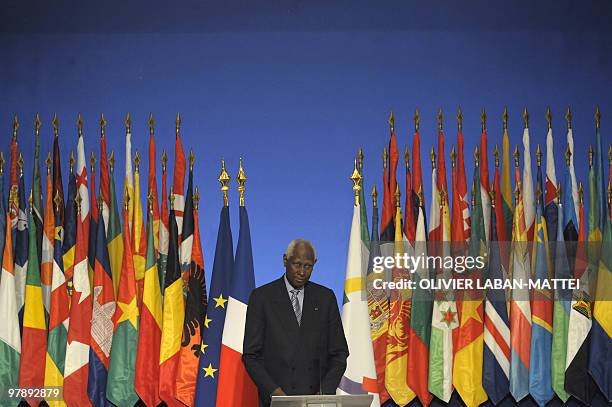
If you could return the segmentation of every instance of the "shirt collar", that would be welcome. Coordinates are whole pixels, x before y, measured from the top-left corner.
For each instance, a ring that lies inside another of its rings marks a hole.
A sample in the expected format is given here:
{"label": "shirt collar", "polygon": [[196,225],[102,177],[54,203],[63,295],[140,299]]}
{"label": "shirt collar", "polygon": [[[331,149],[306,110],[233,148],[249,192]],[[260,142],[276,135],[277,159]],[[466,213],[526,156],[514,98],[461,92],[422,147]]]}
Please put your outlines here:
{"label": "shirt collar", "polygon": [[294,288],[287,279],[286,274],[283,274],[283,278],[288,292],[290,295],[292,290],[296,290],[298,291],[298,295],[303,292],[304,288],[305,287],[302,287],[299,289]]}

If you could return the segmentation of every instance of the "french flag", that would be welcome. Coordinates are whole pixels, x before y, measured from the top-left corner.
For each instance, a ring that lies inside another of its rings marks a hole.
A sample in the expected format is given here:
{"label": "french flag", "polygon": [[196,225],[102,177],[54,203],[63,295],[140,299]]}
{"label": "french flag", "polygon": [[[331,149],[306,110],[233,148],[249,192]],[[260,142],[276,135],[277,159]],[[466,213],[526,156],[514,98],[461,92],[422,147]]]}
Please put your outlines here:
{"label": "french flag", "polygon": [[244,206],[240,206],[240,229],[238,242],[229,294],[229,298],[222,339],[216,406],[221,407],[228,407],[241,406],[245,407],[258,406],[258,394],[256,386],[248,375],[242,362],[243,342],[248,300],[251,292],[255,287],[253,262],[250,232],[247,210]]}

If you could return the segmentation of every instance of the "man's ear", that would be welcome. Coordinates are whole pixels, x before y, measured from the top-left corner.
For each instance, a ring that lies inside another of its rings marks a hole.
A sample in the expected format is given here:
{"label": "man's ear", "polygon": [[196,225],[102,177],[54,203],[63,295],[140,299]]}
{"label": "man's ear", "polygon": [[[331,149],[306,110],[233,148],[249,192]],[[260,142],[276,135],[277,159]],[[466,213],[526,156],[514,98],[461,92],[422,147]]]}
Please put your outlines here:
{"label": "man's ear", "polygon": [[317,261],[316,257],[313,262],[313,267],[316,263]]}
{"label": "man's ear", "polygon": [[283,254],[283,263],[286,268],[287,266],[287,260],[288,262],[287,255],[285,254]]}

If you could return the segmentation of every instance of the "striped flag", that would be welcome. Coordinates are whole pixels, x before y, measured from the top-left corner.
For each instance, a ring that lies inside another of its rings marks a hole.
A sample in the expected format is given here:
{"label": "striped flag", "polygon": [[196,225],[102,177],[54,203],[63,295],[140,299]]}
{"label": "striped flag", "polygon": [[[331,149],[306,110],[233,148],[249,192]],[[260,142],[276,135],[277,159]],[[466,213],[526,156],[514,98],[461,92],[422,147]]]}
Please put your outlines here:
{"label": "striped flag", "polygon": [[113,317],[114,328],[107,380],[106,397],[110,402],[117,406],[133,406],[138,400],[138,396],[134,388],[135,369],[138,338],[139,312],[137,297],[134,264],[134,258],[131,248],[131,239],[129,227],[129,208],[130,192],[126,189],[124,193],[125,198],[123,212],[123,242],[124,248],[119,288],[115,310]]}
{"label": "striped flag", "polygon": [[[514,210],[511,181],[511,169],[510,147],[507,123],[507,108],[504,111],[504,128],[502,142],[502,163],[501,186],[500,190],[503,198],[503,200],[499,202],[503,209],[504,219],[504,230],[506,231],[507,241],[512,241],[513,219],[513,210]],[[498,224],[498,228],[502,227]]]}
{"label": "striped flag", "polygon": [[193,166],[195,157],[191,149],[189,156],[189,167],[188,184],[184,208],[183,219],[183,224],[179,251],[180,259],[181,276],[185,285],[188,283],[191,265],[191,263],[194,229],[193,204]]}
{"label": "striped flag", "polygon": [[53,187],[51,175],[51,166],[52,164],[50,152],[46,160],[47,171],[46,186],[46,200],[44,214],[43,237],[42,245],[41,268],[41,284],[43,296],[43,302],[45,310],[45,318],[48,323],[50,308],[50,302],[52,283],[54,253],[55,225],[53,201]]}
{"label": "striped flag", "polygon": [[[367,299],[365,278],[366,272],[363,268],[363,251],[369,251],[363,239],[363,234],[367,235],[367,231],[362,223],[361,197],[363,195],[360,187],[362,176],[355,167],[352,178],[356,188],[358,188],[354,208],[349,241],[342,313],[342,322],[349,349],[349,356],[346,369],[338,387],[337,394],[374,394],[373,406],[379,407],[380,403],[374,358],[373,345],[370,339],[370,324]],[[224,341],[231,336],[231,329],[229,323],[234,312],[233,295],[230,300],[224,333]],[[220,388],[225,379],[224,346],[221,361],[223,369],[220,378]],[[253,389],[254,396],[251,405],[257,405],[257,389]],[[236,259],[236,265],[243,261],[237,250]],[[241,225],[239,244],[243,234]],[[251,249],[249,236],[248,246],[249,254]],[[249,291],[243,302],[248,301]],[[240,272],[237,266],[236,273]],[[244,214],[246,222],[246,209]]]}
{"label": "striped flag", "polygon": [[114,179],[114,154],[112,151],[109,158],[110,171],[109,190],[109,197],[110,201],[108,226],[107,235],[107,245],[109,254],[110,266],[114,290],[115,298],[118,292],[120,278],[122,267],[122,260],[124,250],[119,211],[117,203],[117,197]]}
{"label": "striped flag", "polygon": [[186,166],[186,161],[180,134],[180,114],[177,114],[176,125],[175,153],[173,187],[174,197],[174,206],[176,221],[178,229],[178,242],[180,246],[182,239],[183,215],[185,206],[184,187],[184,182]]}
{"label": "striped flag", "polygon": [[[226,201],[221,210],[220,219],[213,266],[211,286],[209,292],[209,298],[213,301],[207,309],[207,313],[204,319],[200,359],[199,360],[195,399],[195,405],[207,407],[216,405],[217,393],[217,386],[219,374],[219,366],[222,337],[226,314],[226,308],[234,265],[232,236],[230,227],[229,208]],[[226,175],[224,162],[222,163],[222,175]]]}
{"label": "striped flag", "polygon": [[[165,150],[163,150],[161,158],[162,166],[162,175],[161,208],[160,220],[158,258],[158,267],[160,286],[162,289],[164,286],[164,280],[166,272],[168,251],[169,239],[168,200],[166,184],[167,182],[167,175],[166,171],[167,155]],[[162,299],[163,297],[163,290],[162,292]]]}
{"label": "striped flag", "polygon": [[132,229],[131,228],[132,238],[132,249],[134,266],[136,283],[138,302],[139,308],[142,304],[142,300],[144,284],[146,253],[146,239],[144,225],[144,221],[141,197],[140,188],[140,173],[139,169],[140,161],[140,156],[138,151],[136,151],[134,162],[134,173],[133,177],[134,183],[133,194],[130,195],[130,203],[133,199],[134,202],[132,206],[133,210]]}
{"label": "striped flag", "polygon": [[[94,255],[94,263],[91,334],[89,359],[88,394],[93,405],[97,407],[113,406],[106,399],[107,380],[110,354],[114,328],[113,317],[116,308],[114,290],[110,265],[105,225],[101,217],[97,224]],[[103,207],[103,199],[101,194],[98,203],[98,209],[101,213]]]}
{"label": "striped flag", "polygon": [[[251,240],[248,214],[241,195],[240,216],[240,229],[230,287],[220,353],[218,377],[218,383],[216,407],[231,407],[235,406],[254,407],[259,406],[258,392],[257,387],[247,373],[242,360],[244,333],[247,311],[248,300],[255,286],[255,282]],[[366,307],[364,302],[363,313],[365,317],[364,324],[366,330],[365,341],[369,346],[370,352],[365,348],[361,356],[368,360],[370,369],[366,372],[370,379],[368,383],[371,391],[375,392],[375,373],[371,348],[371,343],[368,339],[369,325]],[[353,367],[349,359],[343,381]],[[245,180],[241,162],[238,182]],[[356,259],[359,268],[363,260],[358,252]],[[355,232],[358,246],[361,244],[358,228]],[[367,380],[364,376],[358,375],[359,379]],[[354,216],[360,217],[356,210]]]}
{"label": "striped flag", "polygon": [[535,221],[535,208],[533,184],[530,147],[530,143],[529,128],[526,126],[523,133],[523,154],[524,158],[523,175],[523,181],[521,193],[523,204],[525,228],[527,235],[528,241],[533,241]]}
{"label": "striped flag", "polygon": [[[540,288],[534,288],[531,307],[532,313],[532,324],[530,354],[529,387],[529,392],[539,406],[542,407],[554,397],[551,379],[551,357],[553,313],[552,290],[544,285]],[[549,269],[550,259],[546,221],[543,216],[541,203],[542,197],[542,191],[538,183],[536,193],[536,223],[534,237],[533,262],[535,266],[534,281],[544,283],[550,278],[552,274]]]}
{"label": "striped flag", "polygon": [[70,310],[70,321],[68,333],[65,366],[65,374],[64,385],[71,390],[63,394],[68,406],[86,406],[91,405],[87,392],[87,383],[88,379],[92,308],[91,289],[88,273],[88,256],[89,206],[89,196],[87,188],[87,173],[85,160],[83,136],[79,130],[77,150],[77,167],[76,186],[77,190],[76,203],[77,208],[76,223],[76,242],[74,254],[74,264],[72,278],[72,292]]}
{"label": "striped flag", "polygon": [[[554,155],[554,145],[553,141],[552,128],[549,126],[546,141],[546,170],[545,193],[545,206],[544,213],[549,241],[554,242],[557,238],[557,216],[558,212],[556,200],[557,196],[557,184]],[[569,193],[570,189],[565,192]],[[550,113],[550,108],[548,112]]]}
{"label": "striped flag", "polygon": [[159,397],[159,361],[162,321],[162,305],[158,270],[154,244],[155,239],[154,216],[155,199],[153,189],[149,187],[148,223],[147,232],[146,268],[144,279],[143,301],[140,314],[140,323],[138,335],[138,349],[136,355],[134,389],[146,406],[157,406],[162,401]]}
{"label": "striped flag", "polygon": [[176,373],[179,360],[181,339],[183,327],[185,310],[183,292],[183,281],[180,275],[178,231],[174,206],[174,195],[171,189],[170,198],[170,215],[169,224],[170,228],[168,260],[168,268],[164,284],[164,304],[162,318],[162,329],[160,347],[159,372],[159,397],[169,406],[183,406],[176,398]]}
{"label": "striped flag", "polygon": [[28,256],[28,235],[28,223],[26,215],[26,205],[25,190],[23,170],[23,157],[21,152],[19,155],[19,186],[17,194],[18,202],[18,209],[17,224],[15,232],[15,237],[16,243],[13,251],[14,261],[14,269],[17,297],[17,302],[19,313],[19,318],[20,332],[23,332],[24,302]]}
{"label": "striped flag", "polygon": [[[0,280],[0,312],[3,322],[0,326],[0,386],[5,389],[19,387],[19,371],[21,347],[21,340],[18,317],[18,312],[13,258],[11,249],[12,245],[12,232],[10,227],[6,227],[5,244],[3,256],[2,273]],[[14,210],[15,191],[13,190],[11,194],[10,210]],[[8,212],[6,215],[6,224],[9,225],[11,220],[11,216]]]}
{"label": "striped flag", "polygon": [[32,225],[35,226],[35,233],[36,251],[40,267],[42,255],[43,220],[42,189],[42,181],[40,169],[40,137],[39,133],[40,123],[40,118],[37,112],[36,118],[34,155],[33,176],[31,189],[32,195],[32,209],[33,221]]}

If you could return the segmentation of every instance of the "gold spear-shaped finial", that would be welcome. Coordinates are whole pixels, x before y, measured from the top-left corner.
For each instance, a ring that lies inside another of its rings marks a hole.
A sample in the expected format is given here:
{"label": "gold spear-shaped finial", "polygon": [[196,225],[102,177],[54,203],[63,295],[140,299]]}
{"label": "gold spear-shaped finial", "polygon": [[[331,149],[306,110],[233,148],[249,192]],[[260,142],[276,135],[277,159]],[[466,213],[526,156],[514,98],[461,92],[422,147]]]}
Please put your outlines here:
{"label": "gold spear-shaped finial", "polygon": [[4,167],[6,162],[2,151],[0,151],[0,175],[3,175],[4,171]]}
{"label": "gold spear-shaped finial", "polygon": [[536,204],[539,205],[540,205],[541,201],[542,193],[541,187],[539,182],[537,182],[536,191]]}
{"label": "gold spear-shaped finial", "polygon": [[138,151],[139,150],[136,150],[134,159],[135,173],[139,173],[140,155]]}
{"label": "gold spear-shaped finial", "polygon": [[520,160],[520,155],[518,145],[515,145],[515,148],[513,156],[514,156],[515,165],[518,169]]}
{"label": "gold spear-shaped finial", "polygon": [[503,122],[503,129],[506,130],[507,130],[508,126],[508,112],[507,105],[504,109],[502,116]]}
{"label": "gold spear-shaped finial", "polygon": [[111,174],[114,173],[114,167],[115,161],[114,150],[111,150],[111,152],[108,159],[110,172]]}
{"label": "gold spear-shaped finial", "polygon": [[168,158],[165,148],[164,150],[163,148],[161,157],[162,169],[162,174],[166,173],[166,167],[168,159]]}
{"label": "gold spear-shaped finial", "polygon": [[390,127],[390,131],[393,132],[394,130],[394,123],[395,121],[393,111],[391,111],[390,114],[388,121]]}
{"label": "gold spear-shaped finial", "polygon": [[124,124],[125,122],[126,133],[131,133],[131,116],[130,112],[127,112],[125,120]]}
{"label": "gold spear-shaped finial", "polygon": [[572,129],[572,115],[571,110],[569,105],[567,108],[567,110],[565,116],[566,121],[567,129]]}
{"label": "gold spear-shaped finial", "polygon": [[170,188],[169,203],[170,201],[170,210],[174,210],[175,195],[174,194],[173,189],[173,185],[171,185]]}
{"label": "gold spear-shaped finial", "polygon": [[75,162],[74,152],[75,151],[71,150],[69,160],[69,169],[70,173],[73,173],[74,164]]}
{"label": "gold spear-shaped finial", "polygon": [[153,189],[151,188],[149,188],[149,192],[147,196],[148,204],[148,213],[152,215],[153,213],[153,206],[154,198]]}
{"label": "gold spear-shaped finial", "polygon": [[566,147],[565,156],[565,158],[566,166],[570,167],[569,166],[571,161],[571,157],[572,153],[571,152],[569,142]]}
{"label": "gold spear-shaped finial", "polygon": [[195,210],[197,211],[199,209],[199,205],[200,197],[198,186],[196,186],[195,189],[193,197],[194,209]]}
{"label": "gold spear-shaped finial", "polygon": [[82,207],[81,209],[82,198],[80,193],[78,191],[75,197],[75,201],[77,212],[77,214],[80,214]]}
{"label": "gold spear-shaped finial", "polygon": [[583,206],[584,202],[584,192],[583,183],[581,182],[579,182],[578,187],[579,205],[582,206]]}
{"label": "gold spear-shaped finial", "polygon": [[456,159],[457,155],[456,153],[455,146],[453,143],[451,150],[451,162],[452,168],[455,168],[456,166]]}
{"label": "gold spear-shaped finial", "polygon": [[357,156],[358,164],[358,168],[361,174],[363,175],[363,162],[364,156],[363,151],[361,146],[360,145]]}
{"label": "gold spear-shaped finial", "polygon": [[13,132],[12,136],[13,140],[16,140],[17,136],[17,131],[19,127],[19,123],[17,114],[15,114],[13,120]]}
{"label": "gold spear-shaped finial", "polygon": [[499,168],[499,163],[500,165],[499,158],[500,153],[499,151],[498,144],[496,144],[494,150],[493,155],[494,153],[494,159],[495,167],[498,168]]}
{"label": "gold spear-shaped finial", "polygon": [[243,166],[243,162],[241,157],[239,163],[239,168],[238,173],[236,177],[236,180],[238,184],[239,200],[239,205],[242,207],[246,206],[245,205],[245,199],[244,197],[246,188],[245,185],[247,179]]}
{"label": "gold spear-shaped finial", "polygon": [[433,145],[432,146],[430,152],[430,157],[432,168],[432,170],[436,168],[436,156],[435,151]]}
{"label": "gold spear-shaped finial", "polygon": [[446,202],[446,192],[444,187],[442,184],[442,187],[440,191],[439,192],[440,207],[441,207],[445,206]]}
{"label": "gold spear-shaped finial", "polygon": [[459,107],[458,110],[457,117],[456,115],[457,119],[458,130],[461,131],[462,129],[463,116],[461,107]]}
{"label": "gold spear-shaped finial", "polygon": [[361,187],[362,177],[357,168],[357,162],[355,159],[354,164],[354,169],[350,178],[352,180],[353,184],[353,190],[355,195],[354,200],[355,198],[355,206],[359,205],[359,193],[361,189]]}
{"label": "gold spear-shaped finial", "polygon": [[153,135],[154,133],[154,120],[152,112],[150,112],[148,123],[149,125],[149,129],[150,135]]}
{"label": "gold spear-shaped finial", "polygon": [[99,121],[100,126],[101,136],[104,135],[105,131],[105,128],[107,124],[107,122],[105,118],[104,113],[101,113],[100,123]]}
{"label": "gold spear-shaped finial", "polygon": [[536,161],[537,167],[541,167],[542,159],[542,153],[541,149],[540,144],[537,144],[536,151]]}
{"label": "gold spear-shaped finial", "polygon": [[598,105],[596,108],[595,117],[595,119],[596,129],[600,129],[601,115],[601,113]]}
{"label": "gold spear-shaped finial", "polygon": [[556,196],[557,200],[557,203],[560,207],[562,204],[562,186],[560,182],[557,185],[557,192]]}
{"label": "gold spear-shaped finial", "polygon": [[589,167],[590,169],[593,165],[593,149],[592,145],[589,145],[588,157],[589,161]]}
{"label": "gold spear-shaped finial", "polygon": [[82,137],[83,133],[83,120],[81,112],[79,112],[77,116],[77,123],[78,137]]}
{"label": "gold spear-shaped finial", "polygon": [[524,128],[528,128],[529,126],[529,114],[526,106],[524,109],[523,116]]}
{"label": "gold spear-shaped finial", "polygon": [[181,123],[180,112],[178,112],[177,115],[175,123],[176,137],[178,138],[180,135],[180,127]]}
{"label": "gold spear-shaped finial", "polygon": [[409,149],[407,145],[405,145],[404,154],[405,165],[406,173],[410,172],[409,171],[410,161],[410,156]]}
{"label": "gold spear-shaped finial", "polygon": [[443,115],[442,108],[439,108],[437,115],[437,119],[438,127],[439,131],[442,131],[443,127]]}
{"label": "gold spear-shaped finial", "polygon": [[486,123],[487,117],[486,112],[484,108],[482,108],[481,113],[481,131],[484,133],[486,130]]}
{"label": "gold spear-shaped finial", "polygon": [[52,122],[54,132],[54,136],[56,136],[58,135],[59,127],[59,122],[58,117],[56,112],[55,111]]}
{"label": "gold spear-shaped finial", "polygon": [[420,119],[419,110],[418,106],[415,110],[414,117],[413,116],[414,126],[415,132],[419,132],[420,124]]}
{"label": "gold spear-shaped finial", "polygon": [[475,165],[478,169],[480,162],[480,155],[478,145],[475,148],[474,153]]}
{"label": "gold spear-shaped finial", "polygon": [[18,164],[20,177],[23,177],[23,172],[24,162],[23,155],[22,151],[20,151],[18,156],[18,160],[17,162]]}
{"label": "gold spear-shaped finial", "polygon": [[61,200],[58,189],[57,191],[56,189],[55,194],[53,200],[55,211],[56,212],[58,212],[61,204]]}
{"label": "gold spear-shaped finial", "polygon": [[40,132],[41,123],[40,116],[40,115],[37,111],[35,118],[35,135],[38,139]]}
{"label": "gold spear-shaped finial", "polygon": [[49,150],[45,163],[46,163],[47,173],[48,174],[52,173],[51,172],[52,160],[51,156],[51,152]]}
{"label": "gold spear-shaped finial", "polygon": [[129,187],[126,185],[125,184],[124,193],[124,200],[123,205],[124,211],[128,212],[129,211],[130,193]]}
{"label": "gold spear-shaped finial", "polygon": [[396,208],[399,208],[401,205],[401,195],[399,187],[399,184],[396,184],[395,199],[395,204]]}
{"label": "gold spear-shaped finial", "polygon": [[224,158],[221,161],[221,171],[218,180],[220,182],[221,186],[221,190],[223,194],[223,198],[224,206],[227,207],[229,206],[228,197],[228,193],[229,189],[228,184],[230,180],[230,177],[226,170]]}
{"label": "gold spear-shaped finial", "polygon": [[191,173],[193,170],[195,160],[195,156],[192,149],[190,149],[190,152],[188,157],[189,163],[189,169]]}
{"label": "gold spear-shaped finial", "polygon": [[547,107],[546,115],[547,129],[551,129],[552,127],[552,116],[550,107]]}
{"label": "gold spear-shaped finial", "polygon": [[92,149],[90,156],[90,171],[93,175],[95,168],[96,160],[95,155]]}
{"label": "gold spear-shaped finial", "polygon": [[372,189],[371,196],[372,200],[373,208],[377,208],[377,192],[376,185],[374,184]]}
{"label": "gold spear-shaped finial", "polygon": [[383,153],[382,157],[383,161],[383,168],[386,169],[387,167],[387,152],[386,145],[383,149]]}

